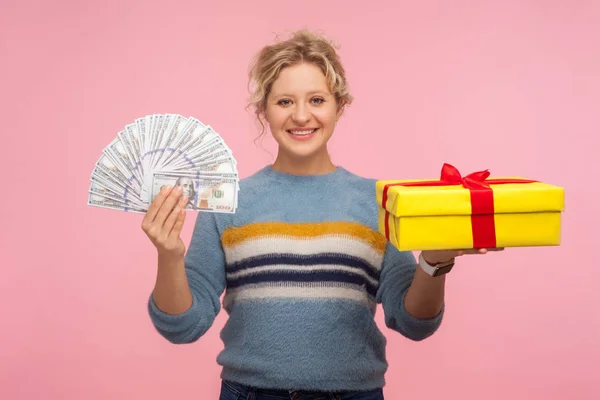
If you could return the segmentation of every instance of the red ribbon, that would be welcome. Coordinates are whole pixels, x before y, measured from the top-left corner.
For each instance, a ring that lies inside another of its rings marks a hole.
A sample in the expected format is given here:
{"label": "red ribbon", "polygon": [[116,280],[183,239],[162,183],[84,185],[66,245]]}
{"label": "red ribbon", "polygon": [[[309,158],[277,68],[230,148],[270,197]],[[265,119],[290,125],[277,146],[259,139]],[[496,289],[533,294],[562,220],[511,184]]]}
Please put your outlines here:
{"label": "red ribbon", "polygon": [[388,193],[388,188],[395,186],[442,186],[461,185],[470,190],[471,204],[472,210],[471,215],[473,242],[473,248],[496,248],[496,239],[494,217],[494,201],[493,192],[488,184],[531,183],[536,182],[535,180],[517,179],[487,179],[490,174],[488,170],[474,172],[464,177],[462,177],[458,169],[449,164],[445,163],[442,168],[440,180],[397,183],[391,183],[384,186],[382,200],[382,207],[386,209],[385,220],[385,237],[389,242],[389,212],[386,208]]}

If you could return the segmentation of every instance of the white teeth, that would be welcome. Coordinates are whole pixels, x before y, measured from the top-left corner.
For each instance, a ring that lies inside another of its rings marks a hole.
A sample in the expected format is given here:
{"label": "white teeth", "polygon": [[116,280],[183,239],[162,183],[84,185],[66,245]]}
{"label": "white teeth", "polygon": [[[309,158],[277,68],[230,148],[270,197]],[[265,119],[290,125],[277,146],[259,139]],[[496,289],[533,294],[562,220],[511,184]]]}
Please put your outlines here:
{"label": "white teeth", "polygon": [[292,130],[288,131],[292,134],[297,135],[307,135],[312,133],[317,129],[314,129],[310,130]]}

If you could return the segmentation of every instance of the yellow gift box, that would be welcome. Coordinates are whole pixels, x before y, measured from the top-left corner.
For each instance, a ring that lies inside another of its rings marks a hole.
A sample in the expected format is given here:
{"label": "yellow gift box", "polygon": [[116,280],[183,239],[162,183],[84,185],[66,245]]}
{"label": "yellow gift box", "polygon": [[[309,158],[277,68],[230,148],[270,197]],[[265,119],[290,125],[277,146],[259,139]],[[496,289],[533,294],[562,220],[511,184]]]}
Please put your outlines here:
{"label": "yellow gift box", "polygon": [[490,178],[488,170],[475,172],[464,177],[451,164],[443,164],[440,180],[381,180],[376,183],[376,198],[379,206],[378,223],[379,230],[398,250],[405,251],[536,246],[560,246],[561,234],[561,216],[564,209],[564,188],[518,177]]}

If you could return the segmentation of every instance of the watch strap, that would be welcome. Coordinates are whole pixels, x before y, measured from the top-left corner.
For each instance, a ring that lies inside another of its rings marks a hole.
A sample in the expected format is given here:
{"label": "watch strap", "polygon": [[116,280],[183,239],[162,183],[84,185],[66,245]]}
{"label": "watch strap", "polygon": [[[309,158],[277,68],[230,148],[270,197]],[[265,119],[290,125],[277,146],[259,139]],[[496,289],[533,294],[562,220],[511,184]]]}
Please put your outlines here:
{"label": "watch strap", "polygon": [[448,273],[453,267],[456,261],[453,259],[443,263],[438,263],[433,265],[429,264],[423,257],[421,252],[419,258],[419,266],[428,274],[433,277],[442,275]]}

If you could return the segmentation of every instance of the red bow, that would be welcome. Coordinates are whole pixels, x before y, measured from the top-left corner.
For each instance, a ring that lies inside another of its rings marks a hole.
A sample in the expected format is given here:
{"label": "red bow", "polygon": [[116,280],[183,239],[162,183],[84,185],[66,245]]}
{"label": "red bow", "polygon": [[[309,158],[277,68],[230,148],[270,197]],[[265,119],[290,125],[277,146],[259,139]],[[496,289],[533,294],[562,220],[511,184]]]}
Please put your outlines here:
{"label": "red bow", "polygon": [[457,168],[449,164],[444,163],[442,168],[440,180],[397,183],[391,183],[384,186],[382,200],[382,207],[386,209],[385,222],[385,237],[389,241],[389,212],[386,208],[389,187],[396,186],[440,186],[461,185],[470,190],[472,211],[471,215],[473,239],[473,248],[496,248],[496,241],[494,217],[494,204],[493,191],[488,184],[532,183],[537,181],[522,179],[488,179],[490,174],[488,170],[474,172],[463,177],[461,175]]}

